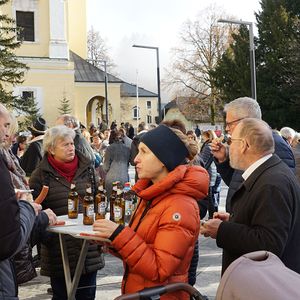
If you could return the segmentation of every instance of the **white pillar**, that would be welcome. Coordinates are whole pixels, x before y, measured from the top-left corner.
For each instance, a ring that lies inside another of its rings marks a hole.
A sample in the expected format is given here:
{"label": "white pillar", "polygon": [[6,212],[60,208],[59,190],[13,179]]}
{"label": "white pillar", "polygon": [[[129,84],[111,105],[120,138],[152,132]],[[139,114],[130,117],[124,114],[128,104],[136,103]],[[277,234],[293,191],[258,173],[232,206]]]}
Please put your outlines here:
{"label": "white pillar", "polygon": [[66,31],[67,33],[66,26],[67,26],[65,8],[65,0],[49,0],[50,31],[49,52],[49,57],[52,58],[69,59],[69,51],[67,42],[66,37]]}

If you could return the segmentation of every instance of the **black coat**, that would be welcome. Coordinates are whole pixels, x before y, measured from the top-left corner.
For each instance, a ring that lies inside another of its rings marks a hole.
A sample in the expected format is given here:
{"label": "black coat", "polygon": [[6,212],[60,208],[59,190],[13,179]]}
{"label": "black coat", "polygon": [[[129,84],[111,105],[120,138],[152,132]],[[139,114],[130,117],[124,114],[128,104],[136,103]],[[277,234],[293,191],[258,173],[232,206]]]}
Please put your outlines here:
{"label": "black coat", "polygon": [[217,233],[217,245],[223,249],[223,257],[222,272],[237,258],[246,253],[259,250],[265,250],[270,251],[277,255],[287,267],[300,274],[300,188],[296,178],[292,171],[275,155],[273,156],[257,168],[232,196],[232,213],[228,222],[222,222]]}
{"label": "black coat", "polygon": [[23,247],[24,247],[29,237],[34,222],[35,214],[33,207],[26,201],[17,201],[14,189],[12,184],[10,174],[2,157],[0,154],[0,236],[1,245],[0,248],[0,299],[17,299],[17,286],[15,278],[15,273],[11,259],[11,257]]}
{"label": "black coat", "polygon": [[47,238],[47,234],[46,229],[49,223],[49,219],[46,213],[42,211],[36,216],[34,226],[31,232],[31,236],[26,245],[23,249],[14,256],[14,263],[16,274],[17,284],[21,284],[29,281],[36,277],[37,275],[34,264],[32,254],[32,249],[37,243],[42,241]]}
{"label": "black coat", "polygon": [[36,169],[41,160],[43,156],[43,150],[42,148],[43,144],[43,140],[41,139],[30,143],[28,148],[25,152],[20,161],[21,168],[26,172],[26,176],[30,176],[32,172]]}
{"label": "black coat", "polygon": [[[70,187],[70,183],[63,177],[56,172],[48,162],[46,154],[37,169],[33,173],[29,182],[31,188],[34,189],[34,198],[38,195],[42,188],[42,185],[45,184],[49,186],[49,192],[42,204],[43,209],[50,208],[59,216],[67,214],[68,208],[67,200]],[[58,234],[51,233],[46,241],[43,242],[41,250],[41,274],[46,276],[55,277],[62,277],[64,276],[62,259]],[[80,152],[76,152],[79,159],[79,165],[73,180],[76,182],[76,189],[81,199],[85,196],[86,183],[92,183],[91,172],[92,172],[91,167],[90,160],[83,156]],[[102,268],[104,265],[102,250],[101,246],[94,244],[90,244],[82,273],[88,273],[96,271]],[[74,238],[70,236],[66,236],[67,245],[71,274],[73,275],[79,258],[82,242],[81,240]]]}
{"label": "black coat", "polygon": [[[218,173],[220,174],[223,180],[229,188],[226,199],[226,211],[229,212],[231,211],[231,200],[232,196],[239,187],[243,181],[242,176],[243,171],[233,169],[230,165],[228,159],[226,161],[220,164],[215,161],[216,163]],[[291,149],[281,136],[273,132],[273,136],[275,147],[275,154],[295,173],[295,161],[294,156]]]}

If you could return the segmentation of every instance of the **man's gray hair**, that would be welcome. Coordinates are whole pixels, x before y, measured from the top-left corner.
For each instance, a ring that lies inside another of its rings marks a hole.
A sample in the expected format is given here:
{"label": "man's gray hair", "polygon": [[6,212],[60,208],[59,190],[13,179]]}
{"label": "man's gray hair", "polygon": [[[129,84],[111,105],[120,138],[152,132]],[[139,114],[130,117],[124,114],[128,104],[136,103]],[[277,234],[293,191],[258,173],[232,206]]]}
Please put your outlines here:
{"label": "man's gray hair", "polygon": [[79,120],[76,117],[69,114],[65,114],[60,116],[56,119],[62,119],[65,126],[72,128],[75,130],[79,128],[80,126]]}
{"label": "man's gray hair", "polygon": [[289,127],[285,127],[281,128],[280,132],[281,136],[285,138],[286,139],[294,139],[296,133],[295,130]]}
{"label": "man's gray hair", "polygon": [[63,125],[58,125],[47,129],[43,139],[43,148],[45,153],[49,153],[50,148],[54,148],[59,140],[63,140],[69,137],[73,139],[73,141],[75,137],[75,133],[74,130],[70,128]]}
{"label": "man's gray hair", "polygon": [[265,122],[256,118],[244,118],[239,124],[240,128],[239,137],[248,139],[250,145],[254,148],[257,153],[266,155],[274,152],[274,141],[272,131],[269,125]]}
{"label": "man's gray hair", "polygon": [[237,119],[248,118],[252,118],[261,119],[262,115],[260,107],[257,101],[251,98],[247,97],[242,97],[234,100],[226,104],[224,108],[224,112],[227,113],[229,110]]}

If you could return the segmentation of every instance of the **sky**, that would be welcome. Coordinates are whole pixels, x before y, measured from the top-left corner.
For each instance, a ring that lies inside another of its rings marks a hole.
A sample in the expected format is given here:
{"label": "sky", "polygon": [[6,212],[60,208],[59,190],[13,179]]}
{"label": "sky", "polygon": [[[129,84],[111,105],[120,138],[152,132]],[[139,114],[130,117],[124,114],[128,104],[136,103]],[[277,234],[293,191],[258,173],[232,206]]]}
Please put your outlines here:
{"label": "sky", "polygon": [[[217,0],[213,1],[193,0],[106,0],[87,0],[87,18],[88,22],[87,27],[89,30],[93,25],[94,30],[98,31],[105,40],[109,50],[109,54],[117,66],[116,70],[121,79],[147,89],[153,92],[157,93],[156,60],[156,54],[155,50],[135,48],[131,45],[136,44],[159,47],[160,75],[162,80],[165,75],[165,69],[171,64],[171,57],[170,52],[171,48],[179,45],[179,33],[183,23],[188,20],[194,20],[201,11],[207,7],[214,4],[228,16],[228,15],[240,20],[255,22],[254,12],[258,12],[260,9],[259,0],[250,0],[246,1],[236,0]],[[171,94],[162,89],[162,102],[167,102],[171,100]]]}

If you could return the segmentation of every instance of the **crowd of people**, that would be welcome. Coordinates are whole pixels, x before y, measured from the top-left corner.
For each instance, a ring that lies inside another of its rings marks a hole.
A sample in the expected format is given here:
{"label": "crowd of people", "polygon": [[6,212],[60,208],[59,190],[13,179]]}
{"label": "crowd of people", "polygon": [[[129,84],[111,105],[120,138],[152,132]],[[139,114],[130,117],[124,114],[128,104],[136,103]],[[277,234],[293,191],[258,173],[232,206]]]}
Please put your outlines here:
{"label": "crowd of people", "polygon": [[[144,122],[140,123],[135,134],[131,124],[112,122],[110,129],[102,122],[97,126],[91,124],[86,129],[75,116],[66,114],[58,117],[54,126],[49,128],[44,118],[38,117],[29,128],[31,139],[18,134],[18,123],[12,114],[0,103],[0,183],[2,192],[0,196],[0,236],[3,246],[0,250],[0,299],[18,299],[17,285],[33,279],[36,275],[32,254],[32,247],[37,246],[38,252],[37,258],[41,268],[41,274],[50,277],[52,299],[68,299],[59,238],[57,234],[48,232],[46,226],[56,224],[57,217],[68,213],[67,197],[72,183],[76,181],[76,188],[80,199],[84,197],[87,184],[91,185],[94,195],[100,180],[104,181],[109,203],[113,182],[118,181],[123,185],[129,181],[129,165],[134,166],[136,171],[131,190],[138,196],[139,201],[127,227],[106,219],[96,220],[92,226],[97,236],[110,240],[109,251],[123,260],[125,268],[121,293],[131,293],[145,288],[180,282],[195,284],[198,259],[198,233],[216,239],[217,246],[223,249],[222,275],[234,260],[249,252],[260,250],[270,251],[279,257],[286,266],[300,274],[300,260],[297,255],[300,249],[298,237],[300,230],[300,170],[300,134],[286,126],[279,131],[273,130],[263,121],[259,104],[253,99],[245,97],[233,100],[225,105],[227,140],[212,130],[203,131],[198,127],[188,131],[180,120],[170,120],[148,127]],[[96,299],[96,273],[104,267],[104,244],[95,242],[90,243],[76,294],[76,299]],[[73,277],[80,254],[82,240],[68,236],[66,240],[71,274]],[[218,210],[222,180],[229,187],[226,200],[226,212]],[[186,292],[182,291],[165,295],[160,299],[190,299]],[[44,186],[49,186],[48,194],[41,205],[34,202]],[[200,219],[205,221],[200,226]]]}

